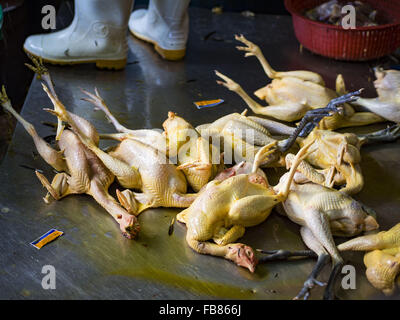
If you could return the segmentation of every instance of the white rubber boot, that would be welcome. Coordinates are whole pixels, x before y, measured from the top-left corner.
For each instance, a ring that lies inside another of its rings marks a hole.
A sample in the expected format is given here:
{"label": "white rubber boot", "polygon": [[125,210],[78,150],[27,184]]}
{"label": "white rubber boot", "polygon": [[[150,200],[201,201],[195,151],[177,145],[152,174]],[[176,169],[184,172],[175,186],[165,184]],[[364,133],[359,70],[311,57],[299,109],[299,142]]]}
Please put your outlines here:
{"label": "white rubber boot", "polygon": [[142,40],[152,43],[157,51],[164,59],[171,60],[180,60],[185,56],[186,50],[186,44],[188,36],[189,22],[188,8],[190,0],[150,0],[149,6],[147,10],[144,9],[136,10],[131,14],[129,21],[129,29],[133,35]]}
{"label": "white rubber boot", "polygon": [[40,57],[46,62],[57,64],[95,63],[98,68],[123,69],[126,64],[128,46],[126,34],[129,17],[133,7],[134,0],[77,0],[75,3],[75,13],[73,21],[70,26],[60,31],[48,34],[34,35],[27,38],[24,44],[24,50],[33,56]]}

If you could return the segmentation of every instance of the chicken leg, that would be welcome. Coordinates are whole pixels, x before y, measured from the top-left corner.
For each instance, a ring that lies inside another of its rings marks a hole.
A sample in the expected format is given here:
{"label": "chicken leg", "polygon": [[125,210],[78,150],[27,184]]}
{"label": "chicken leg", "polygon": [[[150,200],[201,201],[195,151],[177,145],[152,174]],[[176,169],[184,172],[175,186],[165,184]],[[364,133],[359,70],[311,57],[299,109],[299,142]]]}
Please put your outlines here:
{"label": "chicken leg", "polygon": [[248,40],[242,35],[235,35],[235,39],[240,42],[241,42],[245,45],[235,47],[240,51],[245,51],[245,57],[254,56],[258,59],[262,66],[267,76],[271,79],[277,79],[287,77],[292,77],[322,85],[325,85],[323,78],[318,74],[313,72],[307,71],[298,71],[278,72],[273,69],[265,58],[258,46]]}
{"label": "chicken leg", "polygon": [[[33,65],[25,63],[26,66],[34,72],[37,76],[37,78],[44,81],[50,90],[54,97],[58,97],[57,96],[52,79],[48,70],[44,65],[41,57],[36,57],[28,53],[27,54],[28,56],[33,63]],[[56,119],[58,120],[57,127],[56,136],[56,140],[59,140],[62,132],[64,130],[64,126],[62,123],[61,119]]]}
{"label": "chicken leg", "polygon": [[326,107],[312,110],[308,111],[302,119],[296,129],[287,141],[283,148],[286,152],[294,142],[297,137],[305,137],[309,135],[314,128],[318,126],[319,122],[325,117],[328,117],[336,113],[340,112],[338,106],[344,103],[354,101],[358,99],[358,95],[362,93],[362,89],[347,94],[346,95],[336,98],[330,101]]}
{"label": "chicken leg", "polygon": [[4,109],[11,113],[23,126],[24,128],[32,138],[36,148],[41,157],[51,166],[58,171],[66,171],[66,163],[63,157],[63,152],[55,150],[43,139],[38,135],[33,125],[21,117],[13,108],[10,99],[8,98],[4,85],[0,94],[0,102]]}
{"label": "chicken leg", "polygon": [[[276,142],[259,149],[249,173],[234,175],[240,171],[232,171],[227,175],[220,175],[217,180],[209,182],[189,208],[182,211],[177,217],[178,221],[185,223],[187,227],[187,234],[186,239],[189,246],[194,250],[200,253],[224,257],[254,272],[257,261],[251,248],[239,243],[232,243],[244,234],[244,228],[257,225],[266,219],[275,205],[285,200],[288,195],[291,181],[299,164],[306,154],[312,143],[301,149],[296,156],[294,164],[289,173],[288,182],[273,187],[269,186],[265,176],[258,174],[258,169],[261,163],[274,152]],[[212,238],[216,243],[209,242]]]}
{"label": "chicken leg", "polygon": [[298,300],[302,298],[306,300],[310,297],[311,291],[316,285],[325,287],[326,283],[317,280],[318,276],[323,269],[324,266],[328,263],[329,259],[329,255],[324,248],[315,238],[312,233],[310,229],[303,227],[299,230],[304,241],[308,247],[313,249],[309,251],[308,250],[293,252],[285,250],[273,250],[267,251],[259,249],[257,251],[263,254],[268,254],[260,258],[258,262],[262,263],[270,261],[282,260],[286,260],[293,257],[309,258],[313,258],[317,257],[318,259],[312,271],[308,277],[298,295],[293,300]]}
{"label": "chicken leg", "polygon": [[291,122],[299,119],[303,117],[306,112],[311,109],[307,104],[306,101],[294,102],[289,101],[281,104],[276,104],[264,107],[257,102],[253,99],[244,91],[242,87],[231,79],[216,70],[215,72],[217,76],[224,80],[224,81],[217,80],[217,84],[224,86],[239,95],[244,101],[247,105],[254,113],[259,114],[271,117],[280,120],[287,121]]}
{"label": "chicken leg", "polygon": [[161,151],[166,152],[166,147],[165,138],[162,134],[161,130],[147,129],[141,129],[135,130],[129,129],[122,125],[115,117],[111,112],[105,102],[103,98],[101,97],[97,88],[95,88],[95,93],[91,93],[85,90],[80,90],[88,96],[81,99],[88,102],[94,105],[95,110],[100,110],[104,112],[106,116],[120,134],[113,134],[103,135],[103,137],[108,138],[119,140],[126,138],[135,138],[144,141],[150,145],[155,146]]}

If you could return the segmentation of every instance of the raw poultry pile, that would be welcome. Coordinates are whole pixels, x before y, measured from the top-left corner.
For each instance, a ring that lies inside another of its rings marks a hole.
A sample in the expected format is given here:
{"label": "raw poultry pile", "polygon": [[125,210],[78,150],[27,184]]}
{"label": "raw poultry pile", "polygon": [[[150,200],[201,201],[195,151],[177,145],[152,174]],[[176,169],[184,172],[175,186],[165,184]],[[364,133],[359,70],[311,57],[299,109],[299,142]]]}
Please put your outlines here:
{"label": "raw poultry pile", "polygon": [[312,9],[305,12],[305,16],[310,19],[316,21],[322,22],[334,25],[340,25],[343,17],[349,12],[342,13],[342,8],[346,6],[353,6],[355,10],[356,26],[359,27],[377,26],[383,22],[381,21],[378,22],[377,16],[378,12],[368,3],[361,1],[349,1],[331,0],[320,5]]}
{"label": "raw poultry pile", "polygon": [[[249,97],[237,83],[217,72],[222,81],[217,82],[240,95],[254,113],[286,121],[301,121],[295,126],[256,116],[247,116],[247,112],[229,114],[213,122],[195,127],[173,112],[169,112],[162,129],[129,129],[120,124],[95,88],[94,94],[83,90],[87,101],[102,111],[118,132],[100,134],[88,121],[68,111],[57,96],[48,71],[37,59],[31,58],[35,66],[30,66],[43,81],[43,87],[55,109],[45,109],[57,117],[57,149],[52,147],[36,133],[35,127],[15,112],[3,88],[0,98],[1,105],[15,116],[32,138],[38,152],[45,161],[57,171],[51,183],[37,170],[36,175],[47,191],[44,201],[59,200],[67,195],[85,193],[91,196],[117,221],[124,236],[133,239],[140,230],[137,216],[147,208],[166,207],[184,208],[176,218],[187,226],[186,241],[191,248],[200,253],[222,257],[254,272],[258,263],[297,256],[318,257],[316,265],[296,298],[308,298],[314,285],[323,285],[316,278],[331,257],[333,268],[324,296],[329,299],[334,297],[334,284],[344,262],[339,251],[350,250],[372,251],[365,256],[368,278],[373,285],[387,294],[394,291],[394,280],[400,268],[400,230],[397,226],[388,231],[353,239],[336,247],[333,236],[353,237],[379,228],[375,212],[351,197],[363,188],[364,183],[360,165],[361,160],[360,149],[364,144],[396,140],[400,135],[399,123],[380,131],[364,135],[334,132],[337,128],[363,125],[393,119],[395,114],[400,114],[400,72],[377,70],[376,86],[379,97],[375,99],[359,99],[360,91],[347,93],[342,76],[338,76],[336,90],[327,89],[320,75],[307,71],[278,72],[272,69],[258,47],[243,37],[235,37],[246,45],[237,48],[246,52],[246,56],[257,56],[272,83],[254,93],[269,104],[265,108]],[[236,241],[245,234],[245,229],[259,224],[266,220],[274,207],[300,226],[301,238],[311,251],[291,252],[280,250],[255,252],[251,247]],[[288,170],[275,186],[270,185],[264,168],[285,166]],[[99,148],[99,139],[112,139],[119,142],[106,150]],[[115,198],[108,193],[108,189],[115,179],[119,185]],[[372,112],[356,112],[351,104],[363,105]],[[236,135],[237,131],[252,132],[250,136]],[[286,140],[278,139],[272,135],[287,136]]]}

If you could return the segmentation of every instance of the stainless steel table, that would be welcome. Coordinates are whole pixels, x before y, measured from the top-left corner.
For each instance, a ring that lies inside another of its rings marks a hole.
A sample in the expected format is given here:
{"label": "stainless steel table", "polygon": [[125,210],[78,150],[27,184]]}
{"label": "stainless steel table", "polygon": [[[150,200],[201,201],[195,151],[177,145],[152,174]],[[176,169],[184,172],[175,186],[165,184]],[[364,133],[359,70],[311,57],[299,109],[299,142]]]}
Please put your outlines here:
{"label": "stainless steel table", "polygon": [[[122,237],[115,222],[94,200],[85,195],[71,196],[47,206],[41,199],[46,193],[32,171],[20,166],[26,165],[44,170],[47,177],[51,178],[54,173],[41,159],[33,156],[34,146],[28,134],[18,124],[12,143],[0,169],[0,298],[10,299],[145,299],[187,298],[290,299],[297,294],[314,264],[314,260],[285,261],[259,265],[254,275],[224,259],[196,254],[185,243],[185,226],[177,223],[173,235],[168,237],[169,221],[179,211],[174,209],[147,210],[140,215],[141,232],[137,240],[130,241]],[[78,88],[84,88],[90,91],[97,87],[117,117],[129,128],[145,128],[160,127],[170,109],[196,125],[214,120],[228,113],[242,111],[245,105],[238,96],[215,83],[214,68],[240,82],[246,91],[251,92],[266,84],[267,79],[255,58],[244,58],[235,48],[234,33],[241,33],[260,46],[266,56],[277,70],[309,69],[321,73],[329,86],[333,86],[337,73],[342,73],[350,90],[365,86],[370,96],[374,91],[370,79],[374,77],[367,63],[339,62],[316,56],[306,51],[300,52],[298,43],[294,36],[290,17],[258,15],[254,18],[246,18],[238,14],[213,15],[207,10],[191,9],[190,36],[187,56],[183,62],[165,62],[157,56],[149,45],[129,37],[129,66],[122,72],[98,71],[91,65],[68,67],[50,67],[57,93],[68,109],[88,119],[102,132],[113,132],[113,128],[100,112],[94,112],[90,104],[80,99],[83,95]],[[382,145],[364,148],[362,165],[366,186],[356,198],[377,210],[382,229],[388,228],[400,220],[400,143],[389,143]],[[299,236],[299,227],[285,218],[274,213],[261,225],[247,230],[242,242],[255,248],[295,250],[305,248]],[[33,80],[21,115],[35,125],[40,135],[45,136],[53,133],[50,128],[42,125],[40,121],[56,121],[41,108],[52,105],[41,88],[39,81]],[[345,253],[344,258],[357,269],[357,290],[336,289],[338,297],[344,299],[361,299],[384,297],[367,282],[361,253]],[[39,251],[28,244],[51,228],[58,228],[66,234]],[[41,271],[44,265],[53,265],[56,270],[56,290],[44,290],[41,285],[43,275]],[[192,101],[225,98],[225,104],[205,110],[196,110]],[[316,288],[311,298],[321,298],[323,288]],[[320,278],[326,280],[329,272],[328,266]],[[204,37],[215,30],[211,37]],[[364,133],[372,128],[363,128]]]}

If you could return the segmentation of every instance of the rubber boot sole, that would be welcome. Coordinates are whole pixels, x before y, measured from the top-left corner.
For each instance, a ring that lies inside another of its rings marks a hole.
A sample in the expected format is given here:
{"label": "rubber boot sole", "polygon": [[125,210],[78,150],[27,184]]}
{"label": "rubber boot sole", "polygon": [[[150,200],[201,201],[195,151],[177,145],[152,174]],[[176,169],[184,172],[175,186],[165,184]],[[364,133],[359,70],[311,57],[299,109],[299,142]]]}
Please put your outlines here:
{"label": "rubber boot sole", "polygon": [[24,48],[24,50],[27,54],[31,55],[36,58],[41,58],[43,62],[48,63],[55,65],[67,65],[86,64],[93,63],[95,64],[97,68],[102,69],[117,70],[121,70],[125,68],[127,61],[127,59],[110,60],[98,59],[94,59],[73,61],[69,61],[50,59],[45,58],[38,56],[35,54]]}
{"label": "rubber boot sole", "polygon": [[153,44],[155,50],[163,59],[171,61],[175,61],[180,60],[184,58],[186,53],[186,49],[174,50],[167,50],[162,48],[153,40],[152,40],[130,30],[131,34],[137,38],[146,42]]}

